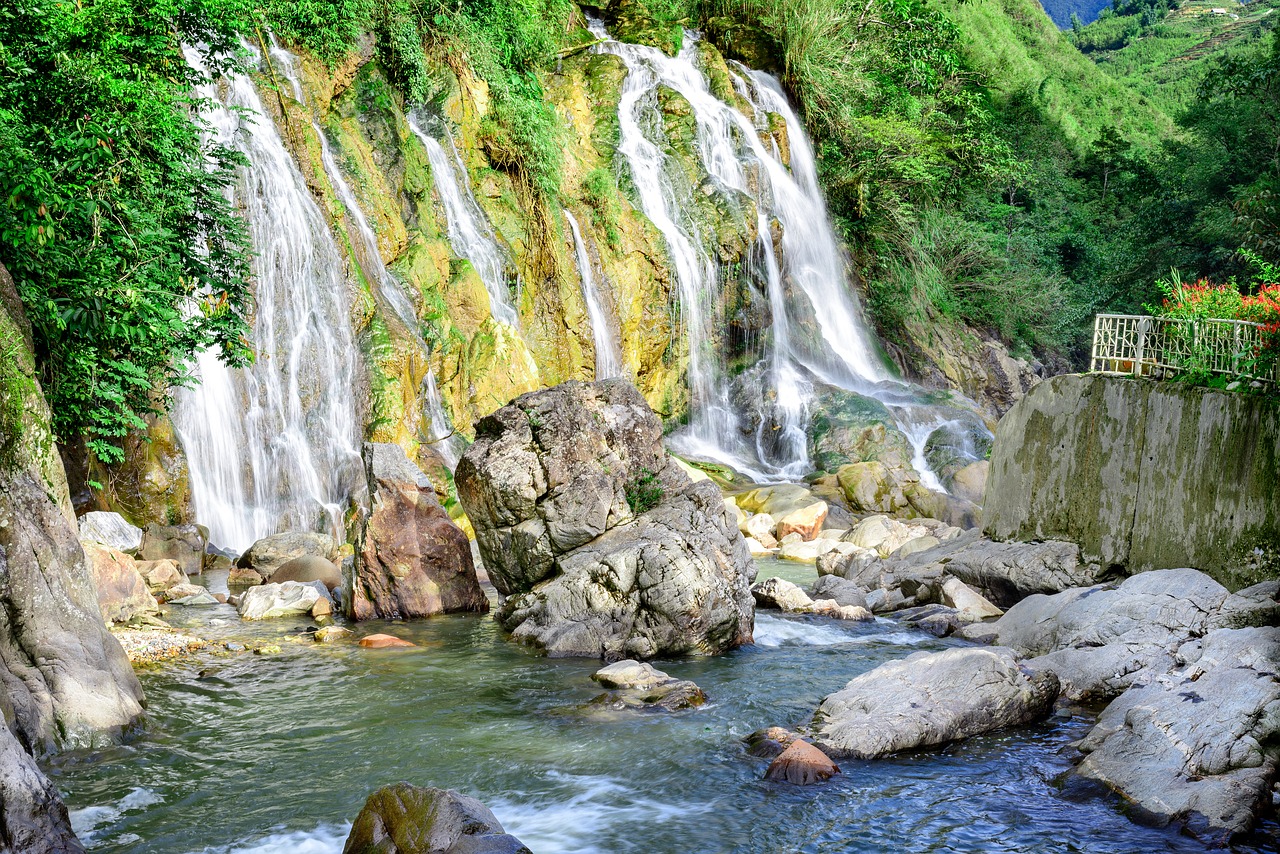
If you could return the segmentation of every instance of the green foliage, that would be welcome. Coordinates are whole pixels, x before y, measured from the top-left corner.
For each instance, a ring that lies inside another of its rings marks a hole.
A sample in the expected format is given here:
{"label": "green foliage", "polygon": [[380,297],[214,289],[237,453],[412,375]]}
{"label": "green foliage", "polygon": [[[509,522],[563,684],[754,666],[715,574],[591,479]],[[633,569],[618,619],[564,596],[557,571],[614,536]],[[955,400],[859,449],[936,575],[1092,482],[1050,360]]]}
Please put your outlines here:
{"label": "green foliage", "polygon": [[626,486],[625,493],[628,504],[634,515],[639,515],[657,506],[664,498],[665,490],[658,476],[651,470],[643,467]]}
{"label": "green foliage", "polygon": [[59,438],[70,439],[83,431],[88,448],[107,462],[122,458],[117,441],[163,403],[154,392],[184,381],[187,360],[206,346],[218,346],[233,364],[247,358],[245,310],[250,297],[245,232],[223,192],[238,161],[233,151],[202,143],[200,124],[191,122],[192,90],[203,78],[185,62],[180,44],[203,44],[209,67],[217,71],[233,61],[238,31],[253,28],[240,0],[100,0],[88,4],[57,0],[20,0],[0,11],[0,259],[11,271],[34,331],[37,357]]}
{"label": "green foliage", "polygon": [[619,248],[621,241],[618,225],[621,215],[617,194],[617,189],[612,172],[604,168],[599,168],[588,173],[582,182],[583,201],[590,207],[593,223],[604,230],[608,244],[612,248]]}
{"label": "green foliage", "polygon": [[375,0],[266,0],[266,15],[274,31],[290,42],[303,45],[331,66],[346,55],[364,33],[369,30],[376,7]]}

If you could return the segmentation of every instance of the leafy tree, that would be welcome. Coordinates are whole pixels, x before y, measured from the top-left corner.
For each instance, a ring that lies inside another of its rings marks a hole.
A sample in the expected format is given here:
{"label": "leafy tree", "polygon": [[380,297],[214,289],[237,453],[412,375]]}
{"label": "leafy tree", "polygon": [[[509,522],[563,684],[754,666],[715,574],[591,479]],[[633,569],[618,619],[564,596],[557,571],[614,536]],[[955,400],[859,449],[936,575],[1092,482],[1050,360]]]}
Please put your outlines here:
{"label": "leafy tree", "polygon": [[0,10],[0,259],[13,275],[35,333],[37,354],[59,437],[65,440],[83,432],[90,449],[107,462],[121,459],[117,441],[164,404],[162,390],[187,378],[187,360],[203,348],[216,345],[233,364],[246,359],[245,332],[249,290],[246,237],[223,191],[238,161],[231,151],[206,143],[194,115],[201,105],[190,93],[204,78],[184,61],[181,44],[200,44],[212,70],[234,64],[238,31],[251,27],[239,0],[16,0]]}

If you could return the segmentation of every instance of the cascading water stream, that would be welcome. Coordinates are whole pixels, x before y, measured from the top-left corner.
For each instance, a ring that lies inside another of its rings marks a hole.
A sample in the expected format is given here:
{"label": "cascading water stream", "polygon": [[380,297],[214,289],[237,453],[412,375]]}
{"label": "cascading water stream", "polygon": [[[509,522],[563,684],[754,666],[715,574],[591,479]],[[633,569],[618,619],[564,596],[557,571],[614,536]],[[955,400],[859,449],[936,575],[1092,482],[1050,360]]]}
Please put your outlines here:
{"label": "cascading water stream", "polygon": [[467,260],[477,272],[489,295],[492,317],[514,327],[518,326],[518,317],[508,294],[506,260],[490,225],[471,192],[468,173],[446,128],[443,143],[423,130],[417,118],[410,114],[408,121],[411,129],[425,147],[438,193],[445,210],[448,238],[455,254]]}
{"label": "cascading water stream", "polygon": [[592,329],[595,352],[595,378],[599,380],[621,376],[625,373],[620,350],[611,320],[605,309],[601,295],[595,283],[595,272],[577,220],[569,210],[565,209],[563,213],[569,225],[574,241],[576,257],[581,279],[584,299]]}
{"label": "cascading water stream", "polygon": [[[345,502],[359,490],[362,479],[353,391],[356,371],[342,255],[248,75],[229,74],[220,89],[212,84],[201,87],[197,95],[217,104],[203,116],[220,142],[238,149],[247,159],[232,190],[233,202],[244,211],[254,251],[256,313],[252,331],[253,363],[244,369],[230,370],[210,351],[197,359],[198,386],[177,391],[173,421],[187,458],[195,519],[209,527],[211,542],[226,549],[243,550],[260,537],[282,530],[325,530],[339,534]],[[187,61],[201,68],[199,53],[187,48]]]}
{"label": "cascading water stream", "polygon": [[[337,163],[326,135],[314,120],[312,126],[321,146],[322,165],[356,232],[357,244],[353,247],[365,277],[375,292],[391,309],[426,359],[431,349],[419,331],[419,324],[414,306],[401,281],[391,273],[382,259],[375,234],[351,188]],[[462,452],[444,407],[432,369],[429,364],[419,393],[429,420],[429,444],[439,452],[451,470],[456,466]],[[271,44],[271,58],[278,64],[285,79],[289,82],[298,103],[306,105],[297,68],[297,57],[277,44],[272,35]]]}
{"label": "cascading water stream", "polygon": [[[686,33],[686,48],[674,59],[653,48],[613,41],[598,20],[590,28],[603,42],[594,49],[621,57],[628,70],[619,105],[620,152],[626,159],[641,208],[666,237],[680,291],[690,352],[691,415],[689,428],[672,438],[676,448],[694,456],[725,462],[758,481],[793,480],[810,470],[807,434],[814,393],[811,378],[884,401],[904,428],[917,428],[922,420],[911,413],[919,394],[891,378],[849,290],[843,257],[820,192],[814,155],[803,126],[775,78],[741,66],[732,75],[737,92],[751,107],[757,122],[714,95],[696,62],[695,33]],[[712,335],[709,307],[719,289],[718,273],[696,239],[696,228],[681,217],[682,189],[674,184],[679,171],[666,161],[657,142],[661,129],[643,124],[644,117],[658,115],[657,87],[674,89],[691,105],[697,126],[696,149],[704,169],[727,198],[742,192],[756,201],[759,258],[772,314],[767,398],[771,412],[761,419],[753,449],[743,448],[738,419],[728,401],[728,386],[708,345]],[[790,157],[785,163],[776,143],[765,144],[766,114],[781,114],[787,127]],[[924,462],[922,438],[916,460],[930,486],[942,487]],[[809,336],[796,336],[794,328],[800,317]],[[776,248],[770,226],[774,220],[780,227]]]}

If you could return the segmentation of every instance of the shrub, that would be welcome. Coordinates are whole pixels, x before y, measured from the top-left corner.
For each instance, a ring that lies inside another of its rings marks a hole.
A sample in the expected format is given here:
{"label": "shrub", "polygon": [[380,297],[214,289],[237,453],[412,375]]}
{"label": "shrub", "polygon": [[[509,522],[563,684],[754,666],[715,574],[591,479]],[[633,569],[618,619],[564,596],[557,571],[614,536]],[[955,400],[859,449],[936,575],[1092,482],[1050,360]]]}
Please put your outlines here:
{"label": "shrub", "polygon": [[643,467],[626,487],[626,499],[634,515],[639,515],[657,506],[664,498],[665,490],[657,475],[651,470]]}

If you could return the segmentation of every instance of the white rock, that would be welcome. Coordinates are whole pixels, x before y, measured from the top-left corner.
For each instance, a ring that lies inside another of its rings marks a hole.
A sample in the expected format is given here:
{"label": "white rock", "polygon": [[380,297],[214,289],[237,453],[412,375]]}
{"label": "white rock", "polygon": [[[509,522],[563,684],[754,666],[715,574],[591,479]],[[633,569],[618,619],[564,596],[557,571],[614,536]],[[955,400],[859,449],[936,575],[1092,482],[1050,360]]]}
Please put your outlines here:
{"label": "white rock", "polygon": [[131,524],[116,512],[94,511],[81,516],[78,521],[81,540],[103,544],[119,551],[134,553],[140,548],[143,534],[142,529]]}
{"label": "white rock", "polygon": [[240,596],[239,613],[243,619],[254,620],[309,614],[317,601],[322,598],[332,601],[323,583],[318,581],[306,582],[287,581],[279,583],[271,583],[249,588]]}
{"label": "white rock", "polygon": [[941,590],[943,603],[956,609],[966,621],[975,622],[989,618],[1002,616],[1004,612],[960,580],[955,578],[948,578],[942,585]]}
{"label": "white rock", "polygon": [[774,608],[793,613],[806,613],[812,611],[813,601],[798,585],[777,577],[772,577],[752,585],[751,591],[759,607]]}

